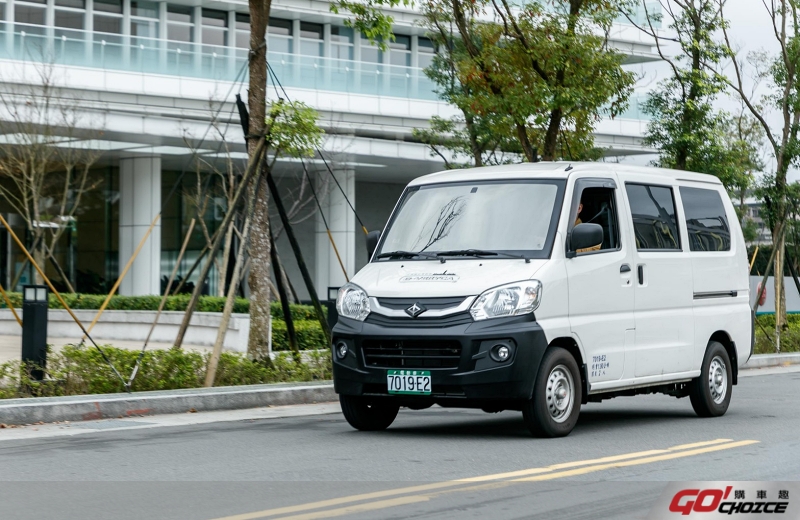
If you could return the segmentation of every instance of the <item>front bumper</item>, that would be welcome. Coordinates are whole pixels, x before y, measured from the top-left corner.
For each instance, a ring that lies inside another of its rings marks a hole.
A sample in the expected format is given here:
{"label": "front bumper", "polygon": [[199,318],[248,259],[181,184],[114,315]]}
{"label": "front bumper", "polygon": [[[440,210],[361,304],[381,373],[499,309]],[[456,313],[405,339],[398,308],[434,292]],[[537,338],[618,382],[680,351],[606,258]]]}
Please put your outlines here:
{"label": "front bumper", "polygon": [[[527,399],[531,397],[539,364],[547,347],[546,337],[533,315],[473,322],[466,318],[451,317],[438,320],[407,319],[393,320],[378,317],[361,322],[341,317],[333,329],[333,365],[334,385],[337,393],[347,395],[389,396],[403,403],[423,405],[427,402],[447,405],[485,407],[491,402]],[[429,370],[431,374],[431,396],[398,396],[387,393],[387,369]],[[451,366],[436,366],[440,361],[423,357],[404,358],[401,354],[411,351],[420,355],[425,345],[434,349],[442,345],[450,347],[451,358],[447,362]],[[512,354],[506,362],[496,362],[489,354],[489,350],[499,342],[511,346]],[[343,342],[348,345],[348,353],[342,360],[338,357],[335,346]],[[373,355],[377,352],[401,353],[395,357]],[[390,350],[381,351],[382,346],[389,346]]]}

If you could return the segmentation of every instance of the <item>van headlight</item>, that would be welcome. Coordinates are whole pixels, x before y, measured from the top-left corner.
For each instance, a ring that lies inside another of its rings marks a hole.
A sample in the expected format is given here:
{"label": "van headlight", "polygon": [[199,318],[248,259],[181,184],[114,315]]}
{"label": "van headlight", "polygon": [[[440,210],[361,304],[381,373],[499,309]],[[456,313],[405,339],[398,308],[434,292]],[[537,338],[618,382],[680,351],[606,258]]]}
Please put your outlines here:
{"label": "van headlight", "polygon": [[356,285],[351,283],[347,283],[339,289],[336,304],[336,308],[339,315],[360,321],[364,321],[370,312],[370,305],[368,295],[363,289]]}
{"label": "van headlight", "polygon": [[523,315],[531,313],[538,307],[541,299],[542,285],[538,280],[526,280],[489,289],[480,295],[471,306],[470,311],[473,319],[477,321],[494,318]]}

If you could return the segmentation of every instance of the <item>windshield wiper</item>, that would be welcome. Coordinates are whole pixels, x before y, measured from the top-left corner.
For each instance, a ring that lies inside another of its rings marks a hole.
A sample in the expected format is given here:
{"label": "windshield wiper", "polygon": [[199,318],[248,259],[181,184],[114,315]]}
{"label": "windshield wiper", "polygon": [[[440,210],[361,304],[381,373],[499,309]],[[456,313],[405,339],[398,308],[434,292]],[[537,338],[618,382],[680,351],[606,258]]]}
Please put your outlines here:
{"label": "windshield wiper", "polygon": [[519,255],[497,251],[493,251],[476,249],[464,249],[462,250],[454,250],[437,252],[436,254],[441,257],[448,256],[472,256],[476,257],[491,256],[502,256],[508,258],[524,259],[528,264],[529,258]]}
{"label": "windshield wiper", "polygon": [[438,255],[433,253],[420,251],[421,252],[403,251],[394,251],[382,253],[376,256],[376,259],[387,258],[408,258],[421,257],[434,259],[441,260]]}

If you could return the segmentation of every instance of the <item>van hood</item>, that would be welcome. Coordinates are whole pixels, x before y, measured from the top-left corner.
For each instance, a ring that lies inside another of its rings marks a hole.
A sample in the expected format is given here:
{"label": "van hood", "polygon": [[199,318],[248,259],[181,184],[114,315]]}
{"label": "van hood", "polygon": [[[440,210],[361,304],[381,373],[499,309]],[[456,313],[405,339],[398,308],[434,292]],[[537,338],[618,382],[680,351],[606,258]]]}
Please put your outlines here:
{"label": "van hood", "polygon": [[532,260],[528,263],[521,259],[448,259],[444,264],[437,260],[395,261],[370,262],[350,281],[362,287],[370,297],[448,297],[477,295],[492,287],[531,278],[548,260]]}

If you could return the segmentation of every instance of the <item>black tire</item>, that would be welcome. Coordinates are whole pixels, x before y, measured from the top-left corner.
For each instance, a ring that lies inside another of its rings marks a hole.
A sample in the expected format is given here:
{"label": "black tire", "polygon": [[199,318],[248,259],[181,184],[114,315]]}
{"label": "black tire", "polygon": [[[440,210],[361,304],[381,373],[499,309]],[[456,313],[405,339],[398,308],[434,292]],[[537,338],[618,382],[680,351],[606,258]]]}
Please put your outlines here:
{"label": "black tire", "polygon": [[[582,389],[579,367],[573,356],[565,349],[558,347],[551,347],[546,351],[540,364],[531,399],[523,403],[522,410],[524,422],[533,435],[539,437],[562,437],[569,434],[577,422],[580,412]],[[562,389],[567,392],[560,400],[554,394]],[[567,396],[570,400],[565,402]]]}
{"label": "black tire", "polygon": [[348,423],[354,428],[363,431],[377,431],[384,430],[392,424],[398,414],[399,406],[385,400],[375,399],[356,396],[339,395],[340,403],[343,414]]}
{"label": "black tire", "polygon": [[720,342],[710,341],[707,347],[701,368],[701,375],[691,382],[689,394],[692,406],[697,415],[701,417],[717,417],[725,414],[729,406],[732,394],[732,370],[731,361],[725,348]]}

